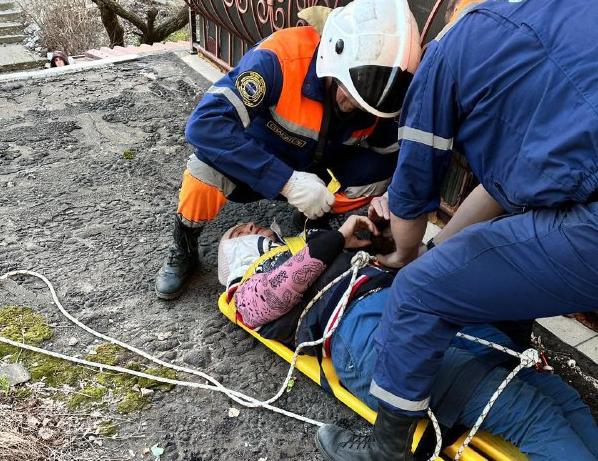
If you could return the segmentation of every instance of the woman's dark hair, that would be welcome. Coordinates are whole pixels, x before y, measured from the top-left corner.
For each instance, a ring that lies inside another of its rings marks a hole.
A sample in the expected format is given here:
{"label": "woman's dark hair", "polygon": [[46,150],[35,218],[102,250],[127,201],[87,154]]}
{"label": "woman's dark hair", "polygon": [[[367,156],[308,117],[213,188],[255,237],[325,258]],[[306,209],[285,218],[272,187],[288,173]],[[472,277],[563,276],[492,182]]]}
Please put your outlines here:
{"label": "woman's dark hair", "polygon": [[64,61],[65,65],[69,65],[68,55],[65,53],[61,51],[55,51],[52,53],[52,57],[50,63],[50,67],[57,67],[55,62],[56,58],[60,58]]}

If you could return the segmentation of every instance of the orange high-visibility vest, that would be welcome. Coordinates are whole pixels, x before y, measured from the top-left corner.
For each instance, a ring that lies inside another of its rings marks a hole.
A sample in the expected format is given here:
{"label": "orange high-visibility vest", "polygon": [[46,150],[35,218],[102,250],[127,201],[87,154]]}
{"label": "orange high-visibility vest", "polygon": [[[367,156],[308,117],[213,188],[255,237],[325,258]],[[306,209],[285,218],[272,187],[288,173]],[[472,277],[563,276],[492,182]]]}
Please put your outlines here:
{"label": "orange high-visibility vest", "polygon": [[[324,114],[324,105],[303,95],[302,88],[315,52],[320,40],[320,35],[313,27],[307,26],[280,30],[271,35],[260,44],[257,48],[272,51],[276,56],[280,64],[283,78],[281,93],[277,104],[271,108],[271,114],[275,121],[287,130],[296,134],[316,140],[318,140]],[[356,130],[346,143],[353,144],[372,134],[377,123],[377,118],[375,123],[370,128]]]}

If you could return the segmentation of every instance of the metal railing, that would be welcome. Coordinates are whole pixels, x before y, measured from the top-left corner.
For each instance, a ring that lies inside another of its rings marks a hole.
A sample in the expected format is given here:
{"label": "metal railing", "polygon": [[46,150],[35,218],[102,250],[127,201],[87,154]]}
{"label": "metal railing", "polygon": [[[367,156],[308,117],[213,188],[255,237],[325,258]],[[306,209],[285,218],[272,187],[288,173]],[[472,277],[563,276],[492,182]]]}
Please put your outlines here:
{"label": "metal railing", "polygon": [[[350,0],[186,0],[190,7],[192,40],[192,47],[225,70],[229,69],[235,65],[248,48],[277,30],[288,27],[299,26],[305,24],[297,16],[302,9],[316,5],[334,8],[348,4]],[[430,13],[434,8],[435,0],[412,0],[410,4],[420,28],[423,28]]]}

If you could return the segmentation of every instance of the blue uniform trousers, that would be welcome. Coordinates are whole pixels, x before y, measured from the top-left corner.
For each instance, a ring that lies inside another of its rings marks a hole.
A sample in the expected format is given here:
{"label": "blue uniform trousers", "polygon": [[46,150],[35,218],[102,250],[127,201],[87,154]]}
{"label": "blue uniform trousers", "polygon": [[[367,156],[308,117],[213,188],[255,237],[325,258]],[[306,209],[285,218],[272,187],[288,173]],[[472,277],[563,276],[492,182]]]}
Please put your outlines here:
{"label": "blue uniform trousers", "polygon": [[[557,376],[524,369],[505,389],[484,421],[482,429],[502,436],[516,445],[533,461],[560,461],[566,459],[581,461],[592,461],[598,458],[598,429],[588,408],[574,389],[567,385]],[[377,409],[378,401],[368,391],[375,365],[377,354],[372,338],[378,328],[383,309],[389,290],[383,290],[356,302],[342,320],[333,337],[331,353],[335,369],[342,383],[353,393],[373,408]],[[509,371],[502,367],[493,368],[475,387],[463,377],[463,367],[475,366],[473,356],[483,360],[489,349],[464,340],[457,340],[444,357],[442,367],[449,370],[436,376],[432,389],[432,408],[439,420],[444,423],[457,415],[454,422],[470,427],[474,424],[487,402]],[[496,329],[485,326],[465,328],[467,333],[511,347],[515,347],[507,337]],[[462,390],[466,390],[469,396],[464,403],[460,395]]]}
{"label": "blue uniform trousers", "polygon": [[515,215],[509,215],[469,227],[424,255],[400,271],[393,284],[376,337],[378,355],[371,392],[389,407],[405,411],[425,408],[434,376],[438,370],[444,354],[456,332],[466,325],[506,320],[527,319],[598,309],[598,203],[576,204],[558,209],[538,209]]}

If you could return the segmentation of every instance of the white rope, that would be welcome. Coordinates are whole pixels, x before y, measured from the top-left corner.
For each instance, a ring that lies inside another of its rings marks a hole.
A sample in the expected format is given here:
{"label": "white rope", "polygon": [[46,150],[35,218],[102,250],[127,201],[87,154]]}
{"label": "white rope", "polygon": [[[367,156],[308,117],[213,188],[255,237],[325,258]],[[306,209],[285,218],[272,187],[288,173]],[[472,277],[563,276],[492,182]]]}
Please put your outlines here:
{"label": "white rope", "polygon": [[190,381],[174,380],[157,376],[150,375],[125,368],[111,366],[49,351],[19,342],[0,336],[0,342],[64,360],[104,370],[110,370],[135,376],[145,377],[159,382],[220,392],[226,395],[241,406],[252,408],[264,408],[315,426],[324,426],[322,422],[270,405],[269,401],[261,401],[237,391],[227,388],[214,378],[198,370],[180,366],[166,362],[128,344],[98,332],[87,326],[74,317],[63,307],[58,298],[51,282],[44,276],[34,271],[22,270],[8,272],[0,277],[0,282],[16,275],[27,275],[35,277],[43,281],[49,288],[53,301],[63,315],[78,327],[99,338],[110,343],[118,345],[154,363],[180,372],[198,376],[212,383],[213,385],[203,384]]}
{"label": "white rope", "polygon": [[[332,281],[317,293],[301,314],[297,329],[307,313],[318,300],[333,286],[351,273],[351,279],[348,286],[337,305],[339,322],[318,340],[305,342],[298,345],[293,356],[286,378],[277,393],[268,400],[261,401],[237,391],[227,388],[214,378],[198,370],[165,362],[133,346],[98,332],[82,323],[68,312],[61,304],[51,282],[45,277],[37,272],[25,270],[12,271],[0,276],[0,282],[16,275],[28,275],[38,278],[44,282],[50,290],[54,303],[65,317],[80,328],[97,337],[121,347],[164,367],[203,378],[214,385],[172,379],[151,375],[122,367],[107,365],[57,353],[11,340],[0,335],[0,342],[49,356],[103,370],[109,370],[154,380],[165,383],[220,392],[224,394],[240,405],[251,408],[263,408],[320,427],[325,423],[270,405],[283,395],[292,377],[300,351],[305,348],[320,345],[330,338],[339,324],[354,286],[358,271],[375,258],[360,250],[351,260],[351,267]],[[488,402],[458,450],[454,460],[458,461],[477,432],[494,404],[506,387],[521,369],[534,366],[539,360],[538,352],[533,348],[519,353],[499,344],[462,333],[456,333],[458,337],[496,349],[520,359],[520,363],[501,383]],[[427,413],[432,423],[436,437],[435,451],[429,460],[433,461],[438,457],[442,446],[442,438],[439,423],[429,407]]]}
{"label": "white rope", "polygon": [[480,428],[491,409],[499,397],[506,387],[519,372],[523,369],[535,366],[540,360],[538,351],[532,348],[526,350],[522,353],[519,353],[502,345],[463,333],[457,333],[457,336],[475,342],[511,355],[520,359],[520,363],[510,372],[500,384],[489,400],[456,453],[454,460],[458,461],[461,457],[464,451]]}
{"label": "white rope", "polygon": [[523,353],[519,353],[505,346],[477,337],[467,334],[461,332],[457,332],[456,336],[495,349],[510,355],[521,360],[527,351]]}
{"label": "white rope", "polygon": [[[320,298],[324,294],[333,286],[349,274],[351,274],[351,279],[347,288],[333,311],[338,311],[337,322],[323,337],[318,340],[305,342],[298,345],[293,356],[285,384],[281,387],[277,396],[281,395],[290,379],[300,351],[306,347],[319,346],[332,336],[336,329],[340,324],[340,320],[344,314],[348,301],[353,289],[357,275],[359,270],[367,265],[376,258],[363,251],[358,251],[351,260],[351,267],[346,271],[338,276],[318,292],[306,307],[299,318],[296,332],[298,332],[302,321],[311,308]],[[442,446],[442,436],[439,424],[432,410],[428,408],[427,413],[432,423],[436,438],[436,443],[434,452],[428,461],[432,461],[436,460],[440,453]]]}

